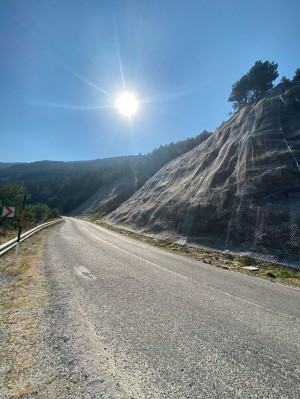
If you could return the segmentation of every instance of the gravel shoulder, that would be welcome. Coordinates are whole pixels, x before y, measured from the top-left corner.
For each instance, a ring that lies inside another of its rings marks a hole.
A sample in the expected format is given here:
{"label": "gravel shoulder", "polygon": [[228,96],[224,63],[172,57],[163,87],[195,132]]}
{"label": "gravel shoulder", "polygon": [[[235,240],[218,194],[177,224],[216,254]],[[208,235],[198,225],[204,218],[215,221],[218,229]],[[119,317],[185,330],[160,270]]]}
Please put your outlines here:
{"label": "gravel shoulder", "polygon": [[74,383],[66,376],[65,365],[60,356],[59,347],[53,332],[55,330],[51,310],[55,303],[45,271],[42,255],[47,231],[43,231],[34,237],[21,243],[19,258],[15,262],[13,249],[0,258],[0,391],[0,399],[39,398],[64,398],[70,392],[75,392]]}

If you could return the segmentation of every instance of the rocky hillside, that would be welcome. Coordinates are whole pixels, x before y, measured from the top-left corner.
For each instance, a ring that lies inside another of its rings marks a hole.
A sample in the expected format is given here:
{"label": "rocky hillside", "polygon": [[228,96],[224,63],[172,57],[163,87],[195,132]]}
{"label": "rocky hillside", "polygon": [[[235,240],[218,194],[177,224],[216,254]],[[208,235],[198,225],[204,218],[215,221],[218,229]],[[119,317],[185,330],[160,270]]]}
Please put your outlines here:
{"label": "rocky hillside", "polygon": [[[102,184],[98,184],[98,190],[91,196],[86,196],[86,199],[68,213],[73,216],[96,217],[101,217],[111,212],[128,199],[143,185],[148,178],[152,176],[166,164],[175,158],[187,152],[206,140],[212,133],[205,131],[193,138],[189,138],[175,143],[173,142],[154,150],[150,154],[131,157],[130,162],[119,163],[117,173],[110,173],[109,178],[103,181]],[[95,183],[95,177],[91,181]]]}
{"label": "rocky hillside", "polygon": [[133,195],[136,190],[137,181],[133,176],[129,176],[117,180],[112,183],[102,187],[93,195],[85,201],[78,207],[71,212],[70,213],[71,216],[91,217],[100,217],[109,213],[110,211],[115,209]]}
{"label": "rocky hillside", "polygon": [[208,139],[193,150],[170,162],[157,173],[132,197],[106,218],[107,222],[146,233],[186,240],[222,250],[229,249],[259,253],[273,259],[280,259],[299,264],[300,230],[300,82],[279,85],[262,98],[246,106],[225,123]]}

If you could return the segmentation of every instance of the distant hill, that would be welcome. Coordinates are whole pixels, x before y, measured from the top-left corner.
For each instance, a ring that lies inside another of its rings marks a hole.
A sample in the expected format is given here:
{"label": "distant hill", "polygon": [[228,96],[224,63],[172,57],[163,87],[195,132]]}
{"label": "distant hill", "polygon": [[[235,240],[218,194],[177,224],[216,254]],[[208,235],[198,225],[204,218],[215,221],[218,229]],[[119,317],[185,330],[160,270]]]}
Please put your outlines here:
{"label": "distant hill", "polygon": [[281,84],[261,98],[244,107],[229,120],[221,125],[219,129],[200,145],[169,163],[151,178],[146,183],[136,194],[104,219],[109,223],[146,233],[199,244],[222,250],[228,249],[262,254],[269,259],[285,260],[300,266],[300,98],[300,82]]}
{"label": "distant hill", "polygon": [[[210,133],[205,131],[195,137],[163,146],[146,155],[116,157],[86,161],[65,162],[57,161],[42,161],[30,163],[0,164],[0,185],[6,183],[19,183],[24,185],[27,191],[31,193],[31,203],[45,203],[52,208],[58,207],[64,214],[73,213],[77,208],[76,214],[82,214],[83,212],[105,214],[113,210],[119,205],[126,200],[166,163],[198,145],[209,137]],[[92,211],[87,209],[90,200],[96,193],[96,198],[101,197],[104,202],[98,202],[98,206],[94,204]],[[124,185],[120,184],[122,180],[133,183]],[[104,193],[110,196],[106,200]],[[115,185],[119,187],[118,190],[114,190]]]}
{"label": "distant hill", "polygon": [[0,170],[3,169],[5,169],[15,164],[13,163],[4,163],[0,162]]}

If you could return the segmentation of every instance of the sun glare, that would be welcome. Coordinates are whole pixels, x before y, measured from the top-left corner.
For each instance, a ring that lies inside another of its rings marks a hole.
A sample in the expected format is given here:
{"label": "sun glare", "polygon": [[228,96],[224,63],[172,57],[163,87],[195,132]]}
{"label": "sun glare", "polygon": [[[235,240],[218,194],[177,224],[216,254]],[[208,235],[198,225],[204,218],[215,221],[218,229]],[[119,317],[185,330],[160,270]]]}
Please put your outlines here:
{"label": "sun glare", "polygon": [[118,97],[116,102],[116,106],[120,113],[128,117],[132,116],[137,112],[138,108],[138,102],[136,97],[133,93],[125,92]]}

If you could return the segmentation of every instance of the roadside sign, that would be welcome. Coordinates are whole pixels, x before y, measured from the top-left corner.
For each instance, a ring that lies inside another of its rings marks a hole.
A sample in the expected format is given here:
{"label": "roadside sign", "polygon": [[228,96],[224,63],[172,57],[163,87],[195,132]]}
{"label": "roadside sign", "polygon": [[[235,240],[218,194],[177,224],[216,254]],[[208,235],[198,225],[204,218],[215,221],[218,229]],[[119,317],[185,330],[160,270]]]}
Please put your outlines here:
{"label": "roadside sign", "polygon": [[2,216],[4,218],[11,218],[15,216],[15,207],[8,206],[4,206],[6,207],[3,207]]}

